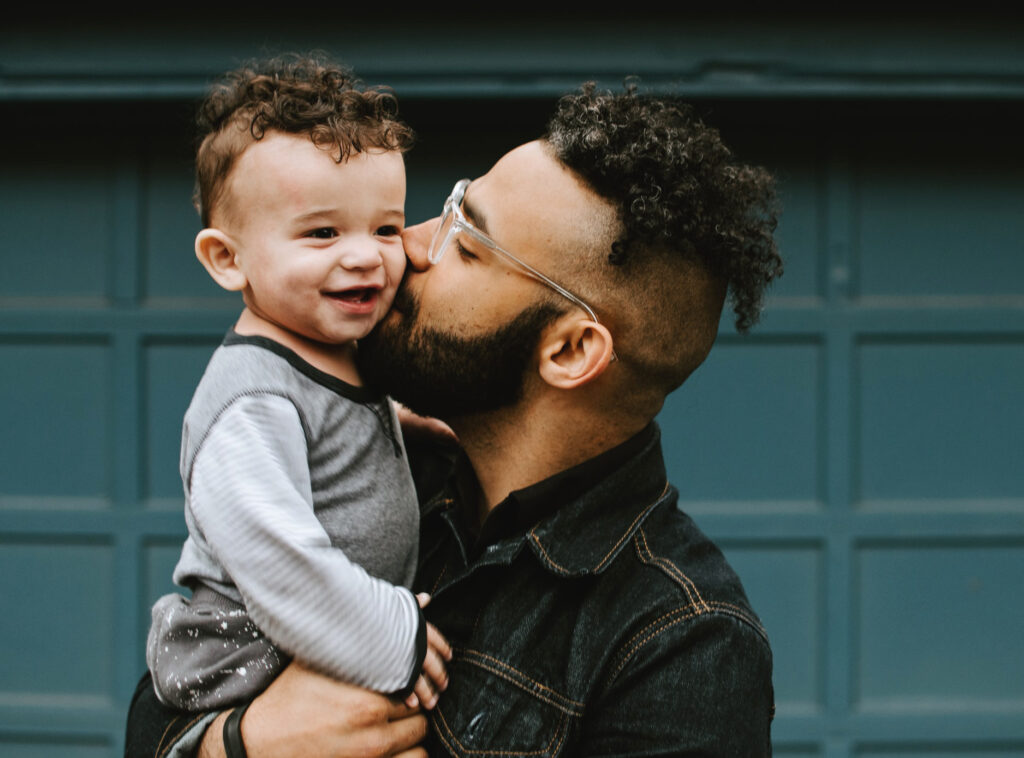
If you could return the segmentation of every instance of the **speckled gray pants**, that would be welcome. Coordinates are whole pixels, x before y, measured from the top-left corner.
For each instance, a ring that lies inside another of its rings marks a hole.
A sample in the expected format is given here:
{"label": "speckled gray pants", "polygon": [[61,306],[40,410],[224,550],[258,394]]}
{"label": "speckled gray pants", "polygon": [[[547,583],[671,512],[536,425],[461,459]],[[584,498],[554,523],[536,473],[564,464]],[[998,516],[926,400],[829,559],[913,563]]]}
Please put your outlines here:
{"label": "speckled gray pants", "polygon": [[146,646],[146,657],[158,698],[167,705],[184,710],[197,711],[215,710],[250,700],[267,686],[290,660],[270,642],[252,620],[243,606],[210,589],[198,587],[190,600],[179,594],[164,595],[152,608],[152,622]]}

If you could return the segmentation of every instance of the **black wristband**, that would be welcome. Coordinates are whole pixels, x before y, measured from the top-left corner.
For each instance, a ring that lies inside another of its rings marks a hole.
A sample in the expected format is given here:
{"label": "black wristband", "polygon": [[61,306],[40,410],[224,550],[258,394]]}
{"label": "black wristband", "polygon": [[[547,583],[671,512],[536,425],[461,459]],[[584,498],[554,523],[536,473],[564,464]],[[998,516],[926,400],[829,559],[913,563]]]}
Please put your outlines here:
{"label": "black wristband", "polygon": [[226,758],[247,758],[247,755],[241,733],[241,720],[250,704],[248,703],[231,711],[224,723],[222,732],[224,749]]}

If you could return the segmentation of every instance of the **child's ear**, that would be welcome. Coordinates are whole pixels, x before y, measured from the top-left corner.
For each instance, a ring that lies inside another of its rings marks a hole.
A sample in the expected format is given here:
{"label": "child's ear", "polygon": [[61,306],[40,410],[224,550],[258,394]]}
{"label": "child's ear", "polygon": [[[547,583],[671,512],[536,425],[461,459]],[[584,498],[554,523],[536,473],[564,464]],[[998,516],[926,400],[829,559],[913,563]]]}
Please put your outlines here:
{"label": "child's ear", "polygon": [[195,250],[197,257],[213,279],[223,288],[230,291],[241,291],[247,285],[247,279],[239,264],[235,241],[218,228],[205,228],[196,235]]}

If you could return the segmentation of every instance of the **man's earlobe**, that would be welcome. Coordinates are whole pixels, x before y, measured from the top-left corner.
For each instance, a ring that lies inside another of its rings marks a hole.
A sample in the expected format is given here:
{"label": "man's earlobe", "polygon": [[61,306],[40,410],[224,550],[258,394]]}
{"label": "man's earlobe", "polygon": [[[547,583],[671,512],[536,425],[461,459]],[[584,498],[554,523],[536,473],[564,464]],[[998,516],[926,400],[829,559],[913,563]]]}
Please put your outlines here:
{"label": "man's earlobe", "polygon": [[539,373],[549,385],[564,389],[569,389],[583,385],[599,377],[614,359],[613,344],[610,332],[600,323],[590,320],[566,321],[565,326],[557,326],[545,336],[541,346]]}
{"label": "man's earlobe", "polygon": [[226,234],[217,228],[205,228],[197,234],[195,242],[196,256],[213,279],[223,288],[230,291],[241,291],[247,285],[247,279],[239,264],[235,242]]}

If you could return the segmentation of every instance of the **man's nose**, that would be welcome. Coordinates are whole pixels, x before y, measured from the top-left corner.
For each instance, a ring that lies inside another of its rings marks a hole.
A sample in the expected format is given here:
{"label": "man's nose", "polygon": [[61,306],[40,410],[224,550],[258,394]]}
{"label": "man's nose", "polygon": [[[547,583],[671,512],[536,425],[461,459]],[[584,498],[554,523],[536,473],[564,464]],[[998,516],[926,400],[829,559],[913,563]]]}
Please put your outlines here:
{"label": "man's nose", "polygon": [[424,271],[431,266],[428,257],[429,247],[440,220],[438,217],[415,225],[405,228],[402,234],[405,251],[411,267],[418,271]]}

